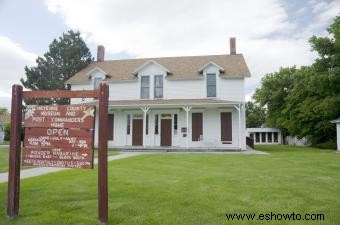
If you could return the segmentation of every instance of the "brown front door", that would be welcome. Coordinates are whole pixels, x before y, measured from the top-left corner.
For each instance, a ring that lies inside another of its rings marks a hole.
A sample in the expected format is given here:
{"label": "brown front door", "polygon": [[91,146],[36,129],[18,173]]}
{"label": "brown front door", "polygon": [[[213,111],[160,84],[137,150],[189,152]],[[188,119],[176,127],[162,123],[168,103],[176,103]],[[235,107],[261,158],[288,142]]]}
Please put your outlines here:
{"label": "brown front door", "polygon": [[221,112],[221,139],[222,143],[223,143],[227,144],[232,143],[232,116],[231,112]]}
{"label": "brown front door", "polygon": [[200,141],[201,137],[203,134],[203,114],[201,113],[192,113],[192,141]]}
{"label": "brown front door", "polygon": [[108,140],[114,140],[114,114],[109,114],[108,117]]}
{"label": "brown front door", "polygon": [[172,134],[171,123],[171,119],[162,119],[161,122],[161,146],[171,146],[172,142]]}
{"label": "brown front door", "polygon": [[132,145],[143,145],[143,120],[141,119],[133,119],[132,132]]}

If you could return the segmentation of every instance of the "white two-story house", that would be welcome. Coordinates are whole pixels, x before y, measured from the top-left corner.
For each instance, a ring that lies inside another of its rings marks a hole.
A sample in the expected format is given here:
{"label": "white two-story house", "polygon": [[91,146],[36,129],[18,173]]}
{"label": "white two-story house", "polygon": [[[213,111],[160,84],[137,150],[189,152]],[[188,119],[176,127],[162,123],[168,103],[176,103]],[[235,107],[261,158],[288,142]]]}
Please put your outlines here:
{"label": "white two-story house", "polygon": [[[127,59],[121,60],[104,60],[104,47],[98,45],[97,60],[70,78],[66,83],[71,85],[71,90],[85,90],[98,89],[101,82],[109,83],[109,144],[109,148],[144,149],[172,148],[177,149],[225,149],[242,150],[246,149],[245,120],[245,78],[250,77],[248,68],[242,54],[236,54],[236,47],[235,38],[230,38],[230,54],[220,55],[191,56],[177,57]],[[72,104],[83,103],[81,99],[72,99]],[[99,103],[92,99],[86,99],[95,103]],[[96,141],[98,133],[96,129],[95,133]]]}

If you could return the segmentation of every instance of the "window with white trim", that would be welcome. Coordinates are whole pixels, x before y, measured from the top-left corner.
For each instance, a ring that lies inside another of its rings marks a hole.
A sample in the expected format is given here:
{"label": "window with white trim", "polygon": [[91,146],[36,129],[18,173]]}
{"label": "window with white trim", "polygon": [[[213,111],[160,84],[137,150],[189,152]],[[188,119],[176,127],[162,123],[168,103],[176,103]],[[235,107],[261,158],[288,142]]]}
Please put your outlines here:
{"label": "window with white trim", "polygon": [[207,97],[216,97],[216,74],[212,73],[208,73],[206,76],[207,82]]}
{"label": "window with white trim", "polygon": [[101,83],[103,79],[100,77],[94,77],[93,80],[93,89],[95,90],[99,90],[100,86]]}
{"label": "window with white trim", "polygon": [[154,78],[154,98],[163,98],[163,75],[155,75]]}
{"label": "window with white trim", "polygon": [[126,128],[126,132],[129,136],[130,134],[131,126],[130,128],[131,121],[131,115],[129,114],[128,113],[127,118],[126,122],[127,121]]}
{"label": "window with white trim", "polygon": [[149,133],[149,114],[147,114],[146,117],[146,135],[150,134]]}
{"label": "window with white trim", "polygon": [[150,87],[150,76],[141,76],[141,99],[149,99]]}
{"label": "window with white trim", "polygon": [[173,122],[174,126],[174,134],[176,135],[177,134],[178,126],[178,114],[174,114],[174,124]]}
{"label": "window with white trim", "polygon": [[159,116],[157,113],[155,116],[155,134],[159,134],[159,124],[158,126],[159,120]]}
{"label": "window with white trim", "polygon": [[275,132],[273,133],[274,137],[274,142],[277,143],[278,143],[278,132]]}

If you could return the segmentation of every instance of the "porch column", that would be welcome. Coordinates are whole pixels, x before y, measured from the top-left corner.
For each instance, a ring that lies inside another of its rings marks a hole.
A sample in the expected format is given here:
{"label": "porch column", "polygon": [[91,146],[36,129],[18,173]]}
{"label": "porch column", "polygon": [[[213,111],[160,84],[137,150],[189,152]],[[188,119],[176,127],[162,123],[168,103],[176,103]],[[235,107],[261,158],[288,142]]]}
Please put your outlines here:
{"label": "porch column", "polygon": [[143,112],[143,147],[147,146],[146,145],[145,142],[146,144],[146,117],[148,110],[149,112],[150,107],[142,107],[141,109]]}
{"label": "porch column", "polygon": [[183,107],[183,111],[184,109],[186,113],[186,128],[187,130],[186,135],[186,148],[189,148],[189,111],[190,111],[192,107],[188,106],[184,106],[186,107]]}
{"label": "porch column", "polygon": [[234,106],[238,111],[238,144],[240,149],[242,149],[241,144],[241,104],[237,104],[239,105],[237,106],[234,105]]}
{"label": "porch column", "polygon": [[340,122],[339,120],[336,124],[337,136],[337,153],[340,153]]}

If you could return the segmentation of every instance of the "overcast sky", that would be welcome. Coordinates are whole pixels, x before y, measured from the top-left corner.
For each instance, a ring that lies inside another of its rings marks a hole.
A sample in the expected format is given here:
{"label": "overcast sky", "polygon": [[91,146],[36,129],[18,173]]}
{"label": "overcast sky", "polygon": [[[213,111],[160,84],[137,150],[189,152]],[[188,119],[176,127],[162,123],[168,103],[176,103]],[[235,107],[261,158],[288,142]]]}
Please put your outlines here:
{"label": "overcast sky", "polygon": [[250,69],[252,77],[246,81],[246,97],[249,98],[259,84],[262,76],[267,73],[277,71],[280,66],[307,65],[311,64],[316,54],[310,51],[308,40],[312,35],[322,36],[327,35],[325,29],[340,11],[340,0],[211,0],[207,1],[189,0],[99,0],[95,1],[85,0],[0,0],[0,106],[10,108],[11,84],[20,83],[20,78],[25,76],[24,71],[24,65],[33,66],[37,56],[41,56],[46,52],[51,41],[69,29],[79,30],[95,57],[97,44],[103,44],[106,49],[106,59],[116,59],[142,57],[218,54],[229,53],[228,37],[237,37],[237,53],[243,53]]}

